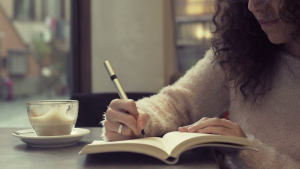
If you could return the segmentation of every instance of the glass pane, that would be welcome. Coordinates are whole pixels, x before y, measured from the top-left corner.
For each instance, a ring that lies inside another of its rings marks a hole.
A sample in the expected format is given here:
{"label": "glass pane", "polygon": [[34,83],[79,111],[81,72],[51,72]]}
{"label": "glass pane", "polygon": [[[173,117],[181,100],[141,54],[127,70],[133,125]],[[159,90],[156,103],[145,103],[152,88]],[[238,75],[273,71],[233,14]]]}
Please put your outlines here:
{"label": "glass pane", "polygon": [[175,11],[176,31],[176,47],[178,56],[179,70],[180,72],[184,72],[192,66],[200,59],[204,56],[206,50],[208,50],[211,46],[211,39],[212,35],[211,33],[214,29],[212,26],[212,15],[214,11],[214,5],[212,0],[176,0],[174,4]]}
{"label": "glass pane", "polygon": [[60,100],[69,99],[69,88],[70,66],[69,62],[70,52],[70,0],[0,0],[0,69],[0,127],[30,127],[26,111],[26,102],[34,100]]}
{"label": "glass pane", "polygon": [[214,12],[214,1],[212,0],[175,0],[175,6],[176,10],[175,12],[176,16],[185,16],[202,15],[209,15]]}

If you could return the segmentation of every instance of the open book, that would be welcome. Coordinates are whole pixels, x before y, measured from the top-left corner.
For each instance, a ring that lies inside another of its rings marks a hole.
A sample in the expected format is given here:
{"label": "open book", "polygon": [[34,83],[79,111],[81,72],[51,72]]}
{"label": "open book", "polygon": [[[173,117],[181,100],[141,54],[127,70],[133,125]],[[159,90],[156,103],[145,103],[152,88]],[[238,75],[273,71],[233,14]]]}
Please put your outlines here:
{"label": "open book", "polygon": [[194,133],[180,132],[176,131],[174,132],[170,132],[166,134],[161,138],[157,137],[149,137],[137,139],[121,141],[110,142],[102,141],[95,141],[92,143],[85,146],[78,154],[89,154],[111,152],[131,152],[145,154],[159,159],[168,164],[174,164],[178,162],[180,154],[187,150],[199,147],[204,147],[208,146],[225,148],[230,151],[235,150],[252,150],[257,151],[252,144],[247,138],[238,137],[207,134]]}

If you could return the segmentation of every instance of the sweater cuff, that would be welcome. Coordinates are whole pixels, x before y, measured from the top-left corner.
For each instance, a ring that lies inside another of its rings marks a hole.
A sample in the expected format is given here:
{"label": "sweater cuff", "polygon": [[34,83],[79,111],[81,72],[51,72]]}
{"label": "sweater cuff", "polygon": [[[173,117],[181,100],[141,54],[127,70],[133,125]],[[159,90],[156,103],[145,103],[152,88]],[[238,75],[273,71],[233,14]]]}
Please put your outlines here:
{"label": "sweater cuff", "polygon": [[110,140],[105,136],[106,130],[104,126],[104,122],[106,121],[106,117],[104,112],[103,117],[104,121],[103,119],[100,123],[102,124],[102,132],[100,136],[102,139],[103,140],[109,142]]}

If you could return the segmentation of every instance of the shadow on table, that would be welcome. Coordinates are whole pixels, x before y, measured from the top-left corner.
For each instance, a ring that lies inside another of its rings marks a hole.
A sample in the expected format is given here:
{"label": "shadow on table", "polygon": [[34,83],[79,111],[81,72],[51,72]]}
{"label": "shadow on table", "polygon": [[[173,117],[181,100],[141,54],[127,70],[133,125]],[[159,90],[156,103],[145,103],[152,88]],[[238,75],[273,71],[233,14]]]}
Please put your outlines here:
{"label": "shadow on table", "polygon": [[[173,165],[168,165],[161,161],[153,157],[141,154],[124,152],[119,152],[117,153],[110,153],[92,154],[86,155],[86,157],[84,163],[85,166],[107,166],[112,165],[117,167],[118,166],[122,166],[122,167],[126,166],[129,168],[134,165],[135,167],[140,165],[141,166],[151,166],[149,165],[156,166],[160,165],[169,166],[175,166]],[[199,149],[190,150],[183,153],[180,157],[179,161],[176,165],[176,166],[180,165],[191,166],[204,166],[207,164],[215,164],[214,157],[212,153],[211,149],[205,148],[197,148]]]}
{"label": "shadow on table", "polygon": [[85,160],[84,165],[97,165],[101,164],[101,166],[106,165],[111,165],[113,164],[114,166],[118,165],[122,165],[122,166],[126,165],[130,165],[132,164],[137,165],[152,164],[157,164],[159,165],[164,164],[163,162],[155,158],[141,154],[133,153],[121,152],[117,152],[119,153],[112,153],[92,154],[87,154]]}
{"label": "shadow on table", "polygon": [[46,152],[47,151],[58,151],[56,150],[63,151],[67,151],[74,150],[79,152],[84,146],[91,143],[92,142],[84,141],[80,141],[75,144],[70,146],[60,147],[31,147],[26,145],[28,144],[22,143],[21,143],[15,146],[14,148],[16,151],[20,151],[24,152],[25,151],[29,152],[42,151]]}

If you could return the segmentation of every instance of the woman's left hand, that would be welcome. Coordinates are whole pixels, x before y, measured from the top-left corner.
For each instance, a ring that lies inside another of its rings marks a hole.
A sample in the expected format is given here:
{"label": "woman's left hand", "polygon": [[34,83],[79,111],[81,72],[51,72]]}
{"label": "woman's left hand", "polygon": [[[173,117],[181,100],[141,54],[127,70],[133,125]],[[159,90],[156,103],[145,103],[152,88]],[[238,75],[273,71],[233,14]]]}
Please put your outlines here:
{"label": "woman's left hand", "polygon": [[226,119],[212,118],[203,117],[202,119],[191,125],[187,126],[179,127],[178,131],[179,130],[181,132],[191,132],[195,133],[195,132],[207,134],[217,134],[229,136],[246,137],[245,133],[242,130],[240,126],[236,123],[231,122],[231,121]]}

